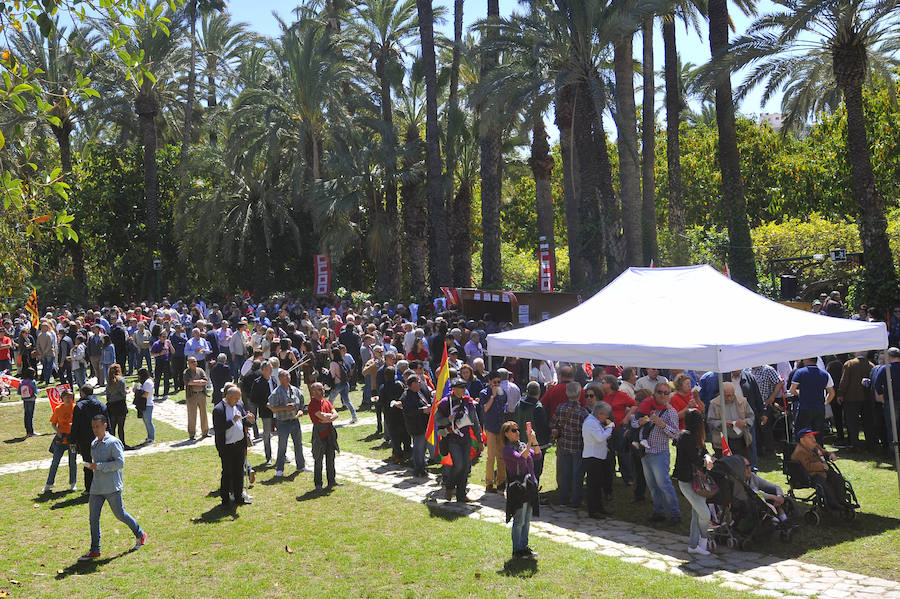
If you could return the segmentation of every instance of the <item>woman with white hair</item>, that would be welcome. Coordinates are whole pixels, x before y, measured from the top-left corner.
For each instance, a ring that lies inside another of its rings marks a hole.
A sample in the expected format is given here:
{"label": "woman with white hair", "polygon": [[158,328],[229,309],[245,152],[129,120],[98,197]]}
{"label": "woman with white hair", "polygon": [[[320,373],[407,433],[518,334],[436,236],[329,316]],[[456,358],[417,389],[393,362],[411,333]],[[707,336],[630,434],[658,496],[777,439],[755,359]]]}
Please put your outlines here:
{"label": "woman with white hair", "polygon": [[603,495],[611,495],[612,478],[611,455],[608,443],[614,428],[614,424],[610,418],[612,410],[610,405],[603,401],[599,401],[594,404],[591,414],[583,421],[582,430],[584,446],[582,455],[583,459],[584,469],[587,475],[587,504],[589,517],[597,519],[604,518],[610,514],[603,506]]}

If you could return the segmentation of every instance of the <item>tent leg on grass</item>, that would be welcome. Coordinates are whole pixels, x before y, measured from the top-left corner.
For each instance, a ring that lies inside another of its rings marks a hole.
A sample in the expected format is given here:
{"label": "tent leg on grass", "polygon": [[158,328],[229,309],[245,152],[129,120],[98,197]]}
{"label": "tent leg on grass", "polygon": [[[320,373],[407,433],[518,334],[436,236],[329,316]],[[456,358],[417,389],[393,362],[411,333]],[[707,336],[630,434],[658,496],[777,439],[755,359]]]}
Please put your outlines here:
{"label": "tent leg on grass", "polygon": [[898,493],[900,493],[900,443],[898,443],[898,437],[896,407],[894,403],[894,393],[893,389],[890,358],[885,350],[885,367],[887,390],[887,398],[891,423],[892,436],[891,449],[894,456],[898,479]]}

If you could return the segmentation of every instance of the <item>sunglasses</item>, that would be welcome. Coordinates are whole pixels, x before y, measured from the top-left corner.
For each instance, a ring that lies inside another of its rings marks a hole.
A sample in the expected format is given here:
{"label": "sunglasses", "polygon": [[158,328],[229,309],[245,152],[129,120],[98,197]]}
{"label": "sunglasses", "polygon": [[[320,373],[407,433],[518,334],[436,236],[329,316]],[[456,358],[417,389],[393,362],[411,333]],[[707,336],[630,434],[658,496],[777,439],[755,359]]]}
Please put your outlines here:
{"label": "sunglasses", "polygon": [[508,432],[518,433],[519,431],[519,429],[517,428],[512,428],[508,430],[510,431]]}
{"label": "sunglasses", "polygon": [[666,390],[659,390],[655,392],[658,394],[670,395],[670,391]]}
{"label": "sunglasses", "polygon": [[595,394],[591,393],[585,393],[585,397],[596,397]]}

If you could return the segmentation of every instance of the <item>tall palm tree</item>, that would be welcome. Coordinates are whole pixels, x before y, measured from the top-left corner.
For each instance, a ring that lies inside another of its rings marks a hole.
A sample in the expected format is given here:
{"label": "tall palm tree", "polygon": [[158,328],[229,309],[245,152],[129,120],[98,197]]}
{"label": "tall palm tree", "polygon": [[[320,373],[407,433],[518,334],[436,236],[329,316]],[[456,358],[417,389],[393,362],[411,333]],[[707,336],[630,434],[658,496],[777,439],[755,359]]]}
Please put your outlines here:
{"label": "tall palm tree", "polygon": [[[463,0],[454,0],[453,43],[451,55],[449,90],[446,111],[446,121],[447,125],[445,151],[446,157],[446,170],[444,183],[446,191],[445,202],[456,226],[452,227],[449,239],[452,262],[452,279],[455,286],[463,287],[471,285],[471,242],[470,219],[471,206],[463,203],[471,200],[471,195],[460,190],[459,194],[455,194],[455,175],[457,171],[459,143],[464,116],[459,108],[459,84],[463,44]],[[457,205],[457,199],[464,204]]]}
{"label": "tall palm tree", "polygon": [[658,254],[655,182],[656,121],[655,108],[655,78],[653,48],[654,15],[647,15],[642,22],[642,94],[641,173],[642,239],[643,259],[645,265],[656,259]]}
{"label": "tall palm tree", "polygon": [[[483,103],[475,108],[479,113],[479,127],[481,167],[482,247],[482,286],[488,288],[499,288],[502,284],[502,275],[500,229],[500,211],[502,179],[502,153],[501,128],[498,122],[500,116],[492,112],[490,105]],[[499,63],[499,53],[489,47],[491,37],[497,29],[489,26],[499,21],[499,0],[487,0],[487,21],[488,27],[484,29],[484,34],[487,38],[487,48],[482,53],[481,77],[486,78]]]}
{"label": "tall palm tree", "polygon": [[437,96],[438,86],[434,37],[434,15],[432,0],[417,0],[417,7],[422,53],[423,70],[426,89],[426,175],[428,215],[430,284],[433,291],[451,280],[448,251],[449,247],[447,231],[444,214],[445,210],[443,193]]}
{"label": "tall palm tree", "polygon": [[776,0],[779,10],[761,17],[752,25],[746,36],[734,41],[733,60],[735,65],[757,64],[742,87],[743,92],[763,81],[767,81],[766,96],[781,87],[787,88],[783,105],[792,123],[809,114],[809,110],[820,105],[813,95],[820,95],[823,80],[832,81],[843,97],[847,115],[847,159],[850,165],[852,187],[859,215],[859,231],[864,253],[866,292],[872,300],[883,306],[896,299],[898,289],[895,269],[888,241],[884,199],[878,191],[872,167],[863,102],[863,86],[872,72],[887,76],[886,81],[893,81],[890,60],[883,59],[879,47],[896,49],[900,40],[897,24],[900,13],[900,0],[837,0],[826,2]]}
{"label": "tall palm tree", "polygon": [[[378,82],[378,95],[383,123],[382,143],[385,157],[398,156],[399,146],[394,123],[392,89],[401,85],[405,73],[404,60],[408,54],[407,45],[414,37],[417,32],[415,0],[370,0],[365,4],[358,7],[353,24],[357,38],[362,40],[367,49],[368,58],[374,63],[374,72]],[[385,166],[384,205],[378,207],[377,213],[383,220],[388,239],[399,239],[398,186],[396,177],[397,163],[392,158]],[[395,258],[387,252],[378,271],[387,278],[380,283],[378,291],[382,297],[399,298],[401,293],[401,269],[394,266]]]}
{"label": "tall palm tree", "polygon": [[664,51],[664,67],[666,123],[667,179],[669,204],[668,217],[668,228],[674,240],[672,260],[677,265],[687,264],[688,258],[681,164],[680,139],[679,134],[682,111],[686,108],[682,87],[683,80],[680,76],[681,63],[678,55],[676,36],[676,20],[680,18],[686,25],[691,25],[699,34],[699,23],[698,14],[706,14],[706,0],[682,0],[673,4],[672,9],[662,16],[661,22]]}
{"label": "tall palm tree", "polygon": [[[722,175],[722,207],[725,214],[729,237],[728,254],[729,269],[733,279],[755,292],[758,284],[743,182],[740,167],[740,158],[737,142],[734,102],[732,91],[730,69],[720,69],[715,75],[715,94],[716,116],[719,136],[718,153],[719,165]],[[728,11],[728,0],[708,0],[709,42],[713,62],[721,61],[729,49],[728,33],[730,22]],[[739,0],[735,3],[747,12],[752,10],[752,0]]]}
{"label": "tall palm tree", "polygon": [[408,262],[406,269],[409,273],[409,296],[421,300],[427,297],[429,255],[427,234],[428,228],[428,212],[426,202],[424,165],[426,153],[425,144],[421,137],[420,132],[424,124],[424,86],[421,60],[413,63],[408,85],[403,88],[399,113],[405,128],[402,165],[405,172],[400,191],[404,234],[401,242],[405,250],[402,254]]}
{"label": "tall palm tree", "polygon": [[633,39],[634,30],[624,32],[614,44],[615,104],[615,118],[618,135],[616,140],[619,162],[620,197],[622,205],[626,248],[626,261],[628,265],[643,266],[641,184],[638,146],[634,81]]}

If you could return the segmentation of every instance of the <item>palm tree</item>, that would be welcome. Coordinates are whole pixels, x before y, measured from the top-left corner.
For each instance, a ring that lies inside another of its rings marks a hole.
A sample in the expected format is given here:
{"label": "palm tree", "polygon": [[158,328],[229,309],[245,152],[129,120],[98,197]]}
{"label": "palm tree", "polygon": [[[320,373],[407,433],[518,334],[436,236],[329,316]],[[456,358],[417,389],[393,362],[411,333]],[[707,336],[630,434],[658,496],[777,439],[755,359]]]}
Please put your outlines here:
{"label": "palm tree", "polygon": [[680,75],[681,62],[678,55],[676,37],[676,19],[680,18],[687,25],[691,25],[699,32],[699,23],[698,14],[706,14],[706,0],[682,0],[673,4],[672,9],[662,16],[662,35],[664,47],[664,66],[666,121],[667,178],[669,203],[668,218],[668,228],[674,240],[674,245],[672,259],[676,265],[686,264],[688,260],[681,166],[680,143],[679,132],[682,112],[686,107],[682,89],[683,79]]}
{"label": "palm tree", "polygon": [[766,80],[766,97],[780,87],[786,88],[783,106],[788,114],[788,122],[796,122],[821,104],[823,81],[831,82],[842,94],[847,115],[847,157],[851,171],[851,181],[859,215],[859,231],[864,253],[866,293],[882,307],[895,300],[898,289],[895,269],[888,241],[884,199],[876,187],[867,135],[862,90],[871,72],[886,76],[886,81],[894,81],[889,62],[879,48],[895,49],[900,41],[897,26],[900,4],[899,0],[838,0],[826,2],[776,0],[779,11],[759,17],[745,36],[735,41],[733,52],[735,66],[759,62],[742,87],[742,92]]}
{"label": "palm tree", "polygon": [[[758,283],[743,184],[740,168],[740,157],[737,144],[734,103],[729,69],[720,69],[715,75],[715,94],[716,116],[719,136],[718,153],[719,164],[722,175],[722,205],[729,235],[728,261],[732,278],[746,287],[755,291]],[[720,61],[728,52],[728,32],[730,21],[728,10],[728,0],[708,0],[709,42],[713,62]],[[752,0],[738,0],[737,4],[746,12],[752,9]]]}
{"label": "palm tree", "polygon": [[463,0],[454,0],[454,33],[451,57],[449,92],[446,110],[446,144],[445,203],[452,216],[455,226],[451,227],[449,239],[452,262],[452,278],[454,286],[463,287],[471,285],[471,232],[470,228],[471,194],[464,193],[462,188],[455,195],[455,176],[458,164],[458,148],[464,116],[459,107],[459,83],[462,58],[463,32]]}
{"label": "palm tree", "polygon": [[400,189],[404,234],[401,242],[405,250],[402,254],[408,262],[410,297],[425,300],[428,281],[428,263],[429,257],[427,233],[428,227],[428,214],[425,195],[425,181],[424,164],[426,152],[425,145],[420,135],[424,122],[424,87],[421,61],[416,61],[413,65],[408,84],[401,95],[401,108],[398,112],[405,125],[404,143],[402,164],[405,175]]}
{"label": "palm tree", "polygon": [[[499,288],[502,284],[501,244],[500,239],[500,210],[502,178],[502,153],[501,128],[498,122],[499,116],[491,110],[490,106],[483,103],[475,108],[479,114],[479,128],[481,164],[482,245],[482,286],[486,288]],[[485,41],[488,47],[482,52],[481,79],[486,78],[499,63],[499,53],[490,48],[490,38],[497,29],[489,26],[499,21],[499,0],[487,0],[487,26],[484,30]]]}
{"label": "palm tree", "polygon": [[423,69],[426,89],[426,175],[428,216],[430,281],[432,291],[451,280],[450,267],[448,252],[449,247],[445,218],[440,147],[440,137],[437,100],[438,87],[434,38],[434,14],[431,0],[417,0],[417,9],[421,41]]}
{"label": "palm tree", "polygon": [[656,117],[655,112],[655,79],[653,49],[653,30],[654,16],[650,15],[644,18],[642,25],[642,74],[643,78],[642,87],[643,98],[642,103],[641,163],[642,217],[642,244],[644,264],[648,264],[657,258],[658,249],[656,227],[657,229],[655,184]]}
{"label": "palm tree", "polygon": [[642,222],[641,183],[638,153],[636,111],[634,81],[633,39],[634,31],[630,29],[617,39],[614,45],[615,103],[615,118],[618,135],[616,142],[619,160],[620,199],[622,204],[626,250],[626,261],[628,265],[643,266],[642,243]]}

